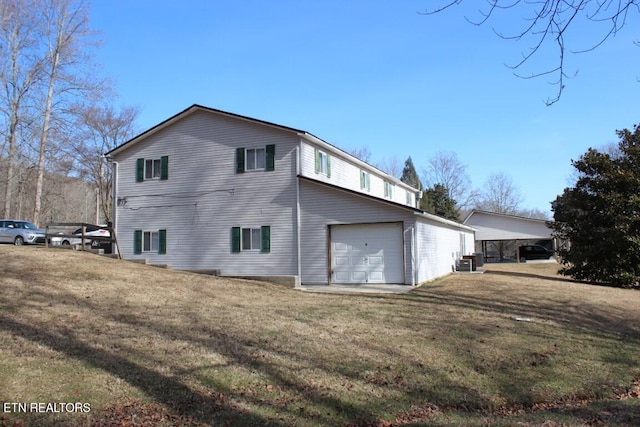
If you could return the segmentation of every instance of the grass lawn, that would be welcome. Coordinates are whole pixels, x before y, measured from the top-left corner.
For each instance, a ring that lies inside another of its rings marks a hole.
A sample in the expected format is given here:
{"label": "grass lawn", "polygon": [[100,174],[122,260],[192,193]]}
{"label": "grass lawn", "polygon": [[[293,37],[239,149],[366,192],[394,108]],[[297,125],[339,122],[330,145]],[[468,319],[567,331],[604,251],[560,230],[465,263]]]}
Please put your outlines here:
{"label": "grass lawn", "polygon": [[[485,275],[451,275],[402,295],[306,293],[267,283],[219,278],[155,268],[73,251],[0,245],[0,426],[27,425],[101,426],[114,425],[183,426],[220,425],[326,426],[511,425],[525,426],[640,425],[640,291],[576,284],[556,275],[557,264],[490,265]],[[77,403],[90,405],[90,412],[20,412],[10,404],[17,403]]]}

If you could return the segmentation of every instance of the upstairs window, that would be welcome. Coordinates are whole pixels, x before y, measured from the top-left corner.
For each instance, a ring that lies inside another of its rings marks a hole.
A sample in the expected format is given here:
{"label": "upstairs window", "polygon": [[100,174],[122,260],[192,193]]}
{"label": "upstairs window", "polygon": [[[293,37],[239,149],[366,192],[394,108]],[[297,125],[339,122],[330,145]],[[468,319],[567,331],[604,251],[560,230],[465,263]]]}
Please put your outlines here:
{"label": "upstairs window", "polygon": [[315,149],[315,173],[320,174],[327,175],[325,176],[330,177],[331,173],[331,159],[329,155],[325,152],[317,149]]}
{"label": "upstairs window", "polygon": [[360,188],[363,190],[370,191],[370,174],[362,170],[360,172]]}
{"label": "upstairs window", "polygon": [[393,199],[393,187],[394,187],[391,183],[387,182],[384,182],[384,197],[389,199]]}
{"label": "upstairs window", "polygon": [[145,159],[145,174],[144,179],[160,178],[161,160],[159,159]]}
{"label": "upstairs window", "polygon": [[411,192],[407,190],[406,193],[406,204],[409,205],[413,205],[413,201],[412,194]]}
{"label": "upstairs window", "polygon": [[258,170],[271,171],[275,170],[275,145],[271,144],[272,145],[267,145],[263,148],[247,148],[241,147],[236,149],[236,173],[243,173],[247,171],[254,171]]}
{"label": "upstairs window", "polygon": [[164,180],[168,180],[168,156],[163,156],[159,158],[151,158],[147,159],[143,158],[138,158],[136,164],[136,181],[141,182],[147,180],[152,180],[157,179]]}
{"label": "upstairs window", "polygon": [[265,169],[265,148],[261,148],[257,149],[246,149],[246,170],[261,170]]}

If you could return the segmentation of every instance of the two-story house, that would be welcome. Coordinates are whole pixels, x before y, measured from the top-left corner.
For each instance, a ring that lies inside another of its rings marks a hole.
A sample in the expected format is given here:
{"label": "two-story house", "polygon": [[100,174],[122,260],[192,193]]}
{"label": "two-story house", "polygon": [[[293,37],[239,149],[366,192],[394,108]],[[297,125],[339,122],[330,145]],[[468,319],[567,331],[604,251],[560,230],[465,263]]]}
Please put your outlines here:
{"label": "two-story house", "polygon": [[426,213],[416,208],[419,191],[391,176],[305,131],[197,105],[194,105],[106,153],[114,164],[114,223],[121,252],[126,259],[147,259],[152,263],[188,270],[216,270],[227,276],[286,277],[297,284],[370,283],[416,284],[450,273],[459,257],[473,251],[474,235],[472,228]]}

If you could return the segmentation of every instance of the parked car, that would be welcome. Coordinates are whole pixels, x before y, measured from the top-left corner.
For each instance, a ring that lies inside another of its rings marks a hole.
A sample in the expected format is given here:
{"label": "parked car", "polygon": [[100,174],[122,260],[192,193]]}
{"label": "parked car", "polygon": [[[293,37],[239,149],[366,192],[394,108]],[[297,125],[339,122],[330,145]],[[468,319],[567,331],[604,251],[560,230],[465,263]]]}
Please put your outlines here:
{"label": "parked car", "polygon": [[[111,241],[104,239],[91,239],[91,237],[96,236],[103,238],[110,238],[110,232],[107,226],[97,226],[87,225],[85,228],[85,245],[89,245],[93,248],[101,248],[105,249],[105,252],[110,253],[111,247]],[[51,237],[51,245],[62,245],[66,246],[71,245],[78,245],[82,244],[82,228],[77,228],[72,234],[80,237],[57,236]]]}
{"label": "parked car", "polygon": [[[537,245],[525,245],[519,247],[519,255],[521,261],[529,260],[533,260],[550,259],[554,255],[553,251],[548,249],[543,246]],[[516,259],[518,254],[516,253]]]}
{"label": "parked car", "polygon": [[12,243],[17,246],[25,244],[41,244],[45,242],[46,232],[30,222],[21,220],[0,220],[0,242],[8,243]]}

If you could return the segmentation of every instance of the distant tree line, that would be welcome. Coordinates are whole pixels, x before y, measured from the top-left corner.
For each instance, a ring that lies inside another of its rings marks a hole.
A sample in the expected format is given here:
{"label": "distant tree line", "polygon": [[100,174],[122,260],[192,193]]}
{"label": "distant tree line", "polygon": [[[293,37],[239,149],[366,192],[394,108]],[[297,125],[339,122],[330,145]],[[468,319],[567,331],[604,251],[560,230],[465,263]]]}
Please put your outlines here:
{"label": "distant tree line", "polygon": [[133,135],[137,109],[130,107],[114,108],[115,96],[106,79],[101,79],[91,55],[99,45],[95,33],[90,29],[88,4],[81,0],[0,0],[0,207],[3,217],[28,219],[41,226],[50,221],[95,221],[97,205],[99,221],[110,221],[110,169],[100,155]]}

